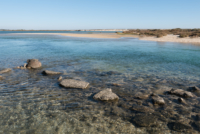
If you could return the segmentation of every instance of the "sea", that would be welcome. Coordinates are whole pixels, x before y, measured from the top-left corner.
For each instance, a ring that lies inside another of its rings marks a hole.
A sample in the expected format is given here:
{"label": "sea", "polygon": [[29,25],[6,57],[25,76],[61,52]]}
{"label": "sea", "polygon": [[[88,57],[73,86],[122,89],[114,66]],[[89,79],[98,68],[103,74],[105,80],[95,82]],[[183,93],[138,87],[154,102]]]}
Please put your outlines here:
{"label": "sea", "polygon": [[[163,42],[143,41],[136,38],[127,38],[109,39],[70,37],[58,35],[42,34],[27,34],[30,33],[81,33],[89,34],[101,32],[91,31],[72,32],[66,31],[62,32],[48,31],[0,31],[0,70],[11,67],[12,71],[0,75],[5,79],[0,80],[0,133],[5,134],[90,134],[95,134],[99,133],[104,134],[131,134],[158,133],[199,132],[196,116],[200,113],[200,104],[199,93],[194,93],[197,97],[194,99],[186,99],[187,105],[177,102],[178,97],[166,93],[173,88],[186,90],[190,87],[200,87],[200,45],[183,43]],[[73,79],[85,81],[90,83],[89,87],[85,89],[76,89],[60,87],[58,79],[59,75],[65,79]],[[94,100],[93,95],[106,88],[111,88],[113,92],[119,96],[119,100],[112,102],[105,102]],[[38,69],[19,69],[15,67],[24,65],[28,59],[37,59],[42,63],[42,67]],[[158,95],[164,99],[166,103],[164,106],[154,105],[151,99],[151,93]],[[153,110],[152,114],[153,123],[149,123],[145,119],[138,123],[137,116],[150,114],[149,109]],[[62,74],[46,76],[41,73],[44,70],[49,70],[63,73]],[[182,122],[188,129],[177,129],[173,127],[173,123]],[[137,93],[149,95],[148,99],[143,100],[135,98]],[[145,108],[149,110],[137,110]],[[166,114],[167,110],[171,111]],[[133,107],[141,107],[136,109]]]}

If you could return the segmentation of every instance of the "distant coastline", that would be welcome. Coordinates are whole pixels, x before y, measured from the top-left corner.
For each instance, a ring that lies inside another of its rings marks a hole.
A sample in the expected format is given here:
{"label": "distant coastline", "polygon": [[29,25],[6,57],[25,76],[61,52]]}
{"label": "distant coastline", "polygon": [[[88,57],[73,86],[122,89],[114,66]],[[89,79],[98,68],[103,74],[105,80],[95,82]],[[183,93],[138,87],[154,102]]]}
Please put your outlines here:
{"label": "distant coastline", "polygon": [[174,35],[170,34],[159,38],[155,36],[144,36],[129,34],[125,34],[109,33],[96,33],[86,34],[70,33],[13,33],[16,34],[40,34],[57,35],[73,37],[90,38],[120,38],[125,37],[138,38],[140,40],[154,41],[159,42],[170,42],[187,43],[191,43],[195,44],[200,45],[200,37],[192,38],[189,37],[181,38],[177,35]]}
{"label": "distant coastline", "polygon": [[19,29],[15,30],[5,29],[0,29],[0,31],[128,31],[128,29],[86,29],[72,30],[29,30]]}

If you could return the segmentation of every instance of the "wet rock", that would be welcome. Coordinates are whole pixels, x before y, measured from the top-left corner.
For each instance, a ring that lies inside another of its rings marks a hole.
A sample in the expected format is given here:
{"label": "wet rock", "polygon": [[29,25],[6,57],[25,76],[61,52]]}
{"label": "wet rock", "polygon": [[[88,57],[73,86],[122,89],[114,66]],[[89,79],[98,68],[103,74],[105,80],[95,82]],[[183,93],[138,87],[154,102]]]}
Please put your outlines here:
{"label": "wet rock", "polygon": [[62,80],[62,76],[59,76],[58,79],[58,81],[61,81]]}
{"label": "wet rock", "polygon": [[68,88],[77,88],[84,89],[88,87],[89,83],[84,81],[69,79],[65,79],[61,81],[60,84],[62,86]]}
{"label": "wet rock", "polygon": [[178,98],[178,102],[180,103],[187,104],[185,100],[182,98]]}
{"label": "wet rock", "polygon": [[141,127],[149,127],[155,125],[156,125],[157,121],[157,120],[156,116],[155,116],[151,114],[136,114],[135,118],[131,121],[134,121],[132,122]]}
{"label": "wet rock", "polygon": [[186,91],[185,91],[181,89],[172,89],[167,93],[175,95],[186,98],[196,97],[193,93]]}
{"label": "wet rock", "polygon": [[161,97],[157,95],[153,95],[152,98],[152,100],[155,106],[155,104],[160,105],[164,105],[165,103],[164,99]]}
{"label": "wet rock", "polygon": [[168,126],[169,128],[176,131],[183,132],[187,131],[189,128],[189,130],[193,128],[192,127],[188,125],[186,125],[180,122],[171,122],[173,123],[169,123]]}
{"label": "wet rock", "polygon": [[25,67],[30,68],[34,68],[32,69],[40,68],[42,66],[41,61],[40,63],[38,59],[28,59],[27,62],[27,66]]}
{"label": "wet rock", "polygon": [[0,74],[6,73],[11,71],[11,69],[9,68],[5,69],[4,69],[0,71]]}
{"label": "wet rock", "polygon": [[134,106],[130,109],[137,112],[150,113],[154,112],[154,110],[146,106],[132,105]]}
{"label": "wet rock", "polygon": [[112,89],[108,88],[106,89],[105,89],[101,91],[93,96],[93,99],[98,100],[105,101],[118,100],[119,98],[116,94],[112,92]]}
{"label": "wet rock", "polygon": [[61,72],[57,72],[46,70],[45,69],[42,73],[42,74],[47,75],[54,75],[61,74]]}
{"label": "wet rock", "polygon": [[191,92],[200,92],[200,89],[198,87],[194,86],[195,87],[189,87],[188,91],[189,90]]}

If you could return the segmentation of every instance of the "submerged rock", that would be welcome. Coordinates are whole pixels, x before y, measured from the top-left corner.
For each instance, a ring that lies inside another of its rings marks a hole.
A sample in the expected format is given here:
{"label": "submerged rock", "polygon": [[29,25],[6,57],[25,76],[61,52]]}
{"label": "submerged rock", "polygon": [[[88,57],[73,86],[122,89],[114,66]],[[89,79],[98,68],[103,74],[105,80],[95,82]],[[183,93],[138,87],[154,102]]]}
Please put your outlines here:
{"label": "submerged rock", "polygon": [[47,75],[52,75],[61,74],[61,72],[57,72],[46,70],[45,69],[42,73],[42,74]]}
{"label": "submerged rock", "polygon": [[169,92],[169,94],[177,95],[178,96],[186,98],[196,97],[193,93],[186,91],[185,91],[181,89],[171,89]]}
{"label": "submerged rock", "polygon": [[11,71],[11,69],[9,68],[5,69],[4,69],[0,71],[0,74],[6,73]]}
{"label": "submerged rock", "polygon": [[190,88],[188,90],[192,92],[200,92],[200,89],[196,86],[192,87],[188,87]]}
{"label": "submerged rock", "polygon": [[161,97],[157,95],[153,95],[155,96],[152,96],[153,103],[159,105],[164,105],[165,103],[164,99]]}
{"label": "submerged rock", "polygon": [[157,120],[156,116],[155,116],[151,114],[137,114],[133,120],[132,121],[137,125],[141,127],[149,127],[153,125],[156,125],[157,121]]}
{"label": "submerged rock", "polygon": [[68,88],[77,88],[84,89],[88,87],[89,83],[84,81],[69,79],[65,79],[61,81],[60,84],[62,86]]}
{"label": "submerged rock", "polygon": [[196,117],[197,121],[200,121],[200,114],[197,114]]}
{"label": "submerged rock", "polygon": [[154,110],[146,106],[132,105],[134,106],[130,109],[137,112],[147,113],[151,113],[155,111]]}
{"label": "submerged rock", "polygon": [[3,80],[3,78],[4,77],[0,76],[0,80]]}
{"label": "submerged rock", "polygon": [[34,68],[32,69],[40,68],[42,66],[41,61],[40,63],[38,59],[29,59],[28,58],[26,67],[29,68]]}
{"label": "submerged rock", "polygon": [[192,127],[195,127],[199,132],[200,130],[200,122],[195,122],[191,124],[194,126]]}
{"label": "submerged rock", "polygon": [[93,99],[98,100],[105,101],[118,100],[119,98],[116,94],[112,92],[112,89],[108,88],[106,89],[105,89],[101,91],[93,96]]}
{"label": "submerged rock", "polygon": [[150,96],[147,94],[143,94],[140,92],[139,92],[135,94],[134,97],[134,98],[143,100],[148,98]]}
{"label": "submerged rock", "polygon": [[171,122],[173,123],[169,123],[168,126],[169,128],[176,131],[183,132],[187,131],[189,128],[189,130],[193,128],[192,127],[188,125],[186,125],[180,122]]}

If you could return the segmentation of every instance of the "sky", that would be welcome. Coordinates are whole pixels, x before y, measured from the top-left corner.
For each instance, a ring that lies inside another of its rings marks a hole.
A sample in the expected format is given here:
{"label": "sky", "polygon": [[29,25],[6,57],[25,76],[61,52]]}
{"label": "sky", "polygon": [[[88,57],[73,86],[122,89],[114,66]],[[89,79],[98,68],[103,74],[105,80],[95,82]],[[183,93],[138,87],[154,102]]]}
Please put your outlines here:
{"label": "sky", "polygon": [[24,29],[28,30],[32,29],[36,30],[40,30],[44,29],[49,30],[64,30],[87,29],[154,29],[189,28],[200,28],[200,0],[0,0],[0,29]]}

